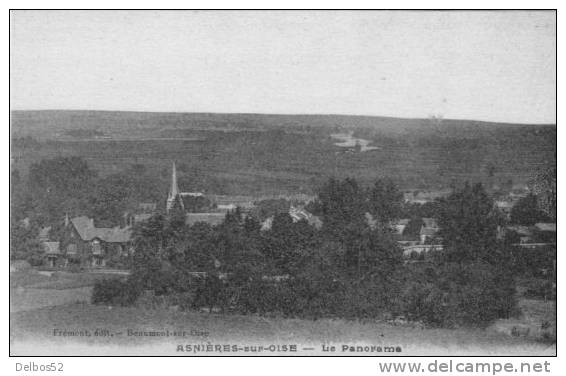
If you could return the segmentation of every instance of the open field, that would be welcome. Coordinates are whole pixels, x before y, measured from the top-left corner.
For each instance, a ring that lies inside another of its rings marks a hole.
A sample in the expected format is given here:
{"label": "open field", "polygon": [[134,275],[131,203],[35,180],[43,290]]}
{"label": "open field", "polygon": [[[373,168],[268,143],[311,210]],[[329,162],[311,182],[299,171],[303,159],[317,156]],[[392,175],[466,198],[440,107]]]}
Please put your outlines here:
{"label": "open field", "polygon": [[20,287],[39,289],[64,289],[85,287],[94,285],[95,282],[100,279],[112,277],[111,275],[92,273],[74,273],[65,271],[51,272],[33,272],[27,271],[25,272],[16,272],[10,274],[10,288],[22,288]]}
{"label": "open field", "polygon": [[[454,182],[471,181],[502,185],[511,180],[515,183],[524,183],[537,172],[556,163],[556,126],[489,123],[471,121],[445,120],[440,123],[425,119],[401,119],[378,117],[321,115],[195,114],[76,111],[14,111],[12,115],[12,138],[30,136],[39,141],[32,146],[15,142],[12,148],[12,167],[26,175],[30,163],[57,156],[81,156],[102,175],[117,173],[135,163],[145,164],[150,175],[161,179],[166,190],[172,160],[177,160],[181,188],[188,191],[199,190],[210,194],[251,195],[290,193],[310,193],[330,176],[353,177],[366,184],[380,177],[391,177],[403,188],[440,189]],[[349,154],[330,136],[336,132],[352,132],[379,149]],[[100,139],[70,137],[68,130],[98,130],[108,138]]]}
{"label": "open field", "polygon": [[10,288],[15,290],[37,289],[47,289],[62,290],[93,286],[96,281],[105,278],[115,278],[120,276],[113,269],[107,272],[95,270],[87,273],[74,273],[66,271],[46,272],[39,272],[32,270],[10,273]]}
{"label": "open field", "polygon": [[[118,351],[115,355],[123,354],[182,355],[176,352],[176,345],[207,343],[218,344],[297,344],[314,347],[312,354],[319,353],[322,344],[366,344],[386,346],[401,346],[402,352],[396,355],[535,355],[553,355],[556,346],[525,338],[518,338],[489,329],[424,329],[408,325],[394,326],[381,322],[370,322],[362,323],[343,320],[332,320],[326,319],[314,321],[294,319],[268,318],[253,316],[227,315],[175,311],[164,309],[149,310],[135,307],[117,307],[93,306],[86,303],[70,303],[62,306],[44,308],[11,314],[11,342],[13,354],[33,353],[37,355],[47,353],[54,355],[53,348],[59,354],[75,355],[96,347],[96,354]],[[155,331],[186,332],[187,336],[155,337],[128,336],[128,329],[135,331]],[[74,337],[54,336],[54,329],[73,331],[89,331],[92,336]],[[106,336],[94,335],[97,329]]]}
{"label": "open field", "polygon": [[79,302],[89,302],[91,293],[92,287],[97,280],[112,277],[112,275],[84,273],[54,272],[41,273],[37,272],[33,270],[10,273],[10,312],[17,312],[35,309],[43,307],[47,307]]}
{"label": "open field", "polygon": [[[521,299],[522,318],[498,321],[486,329],[434,329],[408,323],[395,325],[382,321],[351,321],[339,319],[311,320],[194,312],[183,312],[166,308],[148,309],[141,307],[115,307],[89,304],[91,288],[84,285],[101,277],[83,274],[61,275],[41,281],[34,272],[26,272],[27,278],[17,274],[11,289],[11,312],[10,319],[12,355],[34,354],[71,355],[96,353],[102,355],[144,354],[159,355],[190,355],[177,351],[177,345],[198,344],[243,344],[282,345],[299,344],[303,347],[312,347],[308,354],[329,355],[321,352],[322,344],[335,344],[339,350],[343,344],[357,345],[400,346],[402,351],[391,355],[552,355],[555,351],[554,341],[541,338],[540,323],[546,321],[550,323],[550,332],[556,329],[555,302]],[[128,336],[128,329],[137,332],[185,332],[183,336]],[[76,332],[90,333],[90,336],[71,336],[54,335],[54,329]],[[528,334],[513,335],[512,327],[532,329]],[[337,355],[359,355],[363,354],[338,351]],[[262,355],[275,355],[275,353],[267,352]],[[191,355],[208,355],[205,352]],[[70,288],[60,288],[63,283]],[[287,352],[278,355],[294,355]],[[376,352],[367,355],[381,355]]]}

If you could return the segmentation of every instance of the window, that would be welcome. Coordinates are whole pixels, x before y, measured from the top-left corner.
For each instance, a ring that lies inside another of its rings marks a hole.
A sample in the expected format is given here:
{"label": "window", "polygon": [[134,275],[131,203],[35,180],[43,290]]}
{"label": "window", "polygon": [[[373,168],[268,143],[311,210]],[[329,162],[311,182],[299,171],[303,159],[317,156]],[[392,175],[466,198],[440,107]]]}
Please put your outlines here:
{"label": "window", "polygon": [[76,254],[77,252],[77,248],[76,244],[69,244],[66,249],[68,254]]}
{"label": "window", "polygon": [[102,247],[99,241],[98,240],[94,240],[92,243],[92,250],[93,254],[101,254],[102,252]]}

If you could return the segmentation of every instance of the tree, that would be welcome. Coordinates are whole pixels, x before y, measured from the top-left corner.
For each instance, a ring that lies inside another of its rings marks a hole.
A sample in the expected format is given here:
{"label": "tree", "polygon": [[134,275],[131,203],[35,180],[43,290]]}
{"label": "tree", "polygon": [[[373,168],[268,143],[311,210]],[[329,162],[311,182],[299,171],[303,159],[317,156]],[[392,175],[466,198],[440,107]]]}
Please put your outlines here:
{"label": "tree", "polygon": [[340,181],[332,178],[318,190],[318,210],[322,216],[323,226],[322,230],[326,235],[339,240],[343,239],[347,234],[352,232],[351,227],[358,228],[362,228],[367,225],[365,214],[367,211],[367,204],[364,190],[359,186],[355,179],[350,178]]}
{"label": "tree", "polygon": [[551,221],[556,221],[557,203],[557,172],[556,165],[553,166],[542,171],[536,176],[534,186],[534,192],[537,196],[539,207]]}
{"label": "tree", "polygon": [[252,229],[251,226],[255,227],[257,224],[253,225],[252,222],[244,220],[243,216],[240,209],[236,208],[235,210],[227,213],[225,220],[222,224],[215,229],[214,250],[214,256],[221,264],[221,270],[229,273],[237,269],[239,264],[247,264],[251,267],[257,267],[260,259],[263,257],[259,249],[259,235],[257,229]]}
{"label": "tree", "polygon": [[189,228],[185,239],[183,259],[182,264],[180,261],[177,265],[185,267],[192,271],[213,271],[215,268],[215,262],[219,256],[216,252],[216,235],[214,230],[209,224],[202,222],[195,224]]}
{"label": "tree", "polygon": [[32,265],[39,265],[43,263],[44,250],[43,246],[38,239],[38,227],[33,224],[29,226],[26,226],[16,221],[10,221],[10,260],[27,260]]}
{"label": "tree", "polygon": [[530,193],[525,197],[521,198],[512,208],[510,214],[510,221],[515,224],[529,226],[533,225],[539,222],[546,222],[550,221],[549,216],[543,211],[539,209],[539,201],[534,194]]}
{"label": "tree", "polygon": [[388,179],[384,181],[377,180],[369,192],[369,212],[380,222],[384,225],[399,218],[402,211],[403,195],[391,180]]}
{"label": "tree", "polygon": [[253,212],[256,217],[261,221],[266,219],[277,214],[284,213],[288,213],[291,205],[289,201],[285,199],[281,198],[282,199],[268,199],[257,202]]}
{"label": "tree", "polygon": [[501,220],[494,208],[493,202],[480,183],[473,186],[466,183],[463,188],[454,192],[441,202],[440,213],[438,220],[440,228],[439,235],[443,238],[445,261],[454,262],[468,262],[479,261],[494,262],[493,258],[496,254],[497,238],[497,227]]}
{"label": "tree", "polygon": [[33,210],[37,217],[42,217],[44,221],[49,222],[59,219],[66,213],[77,213],[83,211],[87,205],[84,198],[88,197],[96,177],[96,173],[88,165],[86,161],[79,157],[58,157],[56,158],[43,160],[30,166],[27,184],[28,189],[31,194]]}
{"label": "tree", "polygon": [[166,224],[169,231],[168,235],[178,237],[182,232],[186,230],[186,216],[185,211],[181,203],[181,196],[175,197],[172,205],[167,214],[167,219]]}
{"label": "tree", "polygon": [[177,247],[180,243],[179,238],[180,234],[175,234],[169,226],[167,219],[160,214],[156,214],[147,220],[135,226],[133,231],[134,245],[135,251],[133,259],[133,266],[130,281],[146,289],[154,290],[158,295],[170,292],[178,282],[175,273],[177,265],[173,262],[178,251]]}
{"label": "tree", "polygon": [[462,324],[484,325],[497,318],[508,318],[516,305],[515,296],[515,283],[511,273],[512,269],[511,260],[508,248],[497,239],[497,226],[501,223],[501,219],[495,209],[492,201],[480,184],[473,185],[466,184],[463,188],[457,189],[449,196],[440,202],[440,213],[438,221],[444,246],[444,251],[434,255],[431,267],[433,277],[426,284],[421,281],[409,283],[406,293],[409,298],[410,313],[430,323],[445,326],[450,326]]}
{"label": "tree", "polygon": [[10,179],[11,187],[15,187],[19,185],[21,181],[21,178],[19,170],[15,169],[14,168],[11,172]]}
{"label": "tree", "polygon": [[406,316],[412,320],[418,320],[433,326],[451,327],[464,325],[484,327],[497,318],[509,318],[516,310],[515,288],[513,280],[509,273],[502,273],[497,267],[480,262],[472,264],[446,263],[439,265],[432,265],[406,282],[401,298]]}
{"label": "tree", "polygon": [[250,237],[257,237],[260,235],[261,225],[259,222],[255,217],[251,216],[246,216],[246,217],[244,221],[244,230],[247,236]]}
{"label": "tree", "polygon": [[318,245],[318,238],[315,229],[305,221],[294,222],[288,213],[282,213],[274,216],[271,230],[265,233],[262,252],[271,263],[277,274],[295,274],[301,267],[306,253],[311,249]]}
{"label": "tree", "polygon": [[142,165],[134,165],[122,173],[114,174],[98,179],[89,193],[87,203],[87,214],[92,217],[98,222],[102,222],[107,227],[117,226],[122,221],[122,217],[124,213],[135,208],[139,202],[152,201],[157,201],[156,193],[159,194],[160,190],[156,188],[155,180],[143,174],[145,170]]}
{"label": "tree", "polygon": [[129,197],[129,183],[126,177],[119,175],[111,175],[98,181],[88,199],[89,216],[93,217],[98,222],[103,222],[102,227],[113,227],[119,225],[123,215],[126,211],[128,205],[127,201]]}
{"label": "tree", "polygon": [[364,250],[362,262],[362,271],[366,276],[370,274],[381,279],[383,282],[403,264],[403,255],[402,251],[394,240],[389,232],[382,230],[375,230],[367,233],[366,249]]}
{"label": "tree", "polygon": [[35,163],[30,166],[28,184],[34,190],[40,190],[49,193],[68,193],[74,196],[82,192],[89,187],[96,175],[94,171],[90,169],[86,161],[79,157],[57,157],[53,159],[42,160],[38,163]]}
{"label": "tree", "polygon": [[18,187],[18,189],[14,189],[10,196],[10,217],[11,221],[17,221],[22,220],[25,218],[38,217],[35,211],[35,207],[33,198],[30,192],[24,188]]}

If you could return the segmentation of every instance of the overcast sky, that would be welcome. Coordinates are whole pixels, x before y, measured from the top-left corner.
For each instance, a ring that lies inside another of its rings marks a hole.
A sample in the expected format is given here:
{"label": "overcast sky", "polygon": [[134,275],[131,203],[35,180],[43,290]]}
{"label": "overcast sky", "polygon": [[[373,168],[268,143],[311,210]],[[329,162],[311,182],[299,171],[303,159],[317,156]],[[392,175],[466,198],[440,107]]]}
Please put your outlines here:
{"label": "overcast sky", "polygon": [[555,13],[549,12],[316,12],[295,11],[281,12],[31,11],[11,11],[11,103],[13,109],[80,109],[199,112],[320,113],[423,117],[437,115],[452,118],[531,123],[555,123],[555,74]]}

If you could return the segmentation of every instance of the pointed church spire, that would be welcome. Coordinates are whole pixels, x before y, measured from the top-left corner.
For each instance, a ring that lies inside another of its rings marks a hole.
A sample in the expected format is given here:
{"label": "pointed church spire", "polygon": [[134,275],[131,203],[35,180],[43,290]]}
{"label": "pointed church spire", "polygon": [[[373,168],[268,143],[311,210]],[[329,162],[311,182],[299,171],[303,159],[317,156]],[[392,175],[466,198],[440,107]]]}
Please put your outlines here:
{"label": "pointed church spire", "polygon": [[172,197],[176,197],[179,193],[179,191],[177,181],[176,165],[174,161],[172,167],[172,178],[170,196]]}
{"label": "pointed church spire", "polygon": [[172,176],[171,185],[168,197],[167,202],[166,208],[168,213],[171,210],[177,199],[177,197],[180,204],[182,209],[184,210],[184,206],[182,198],[181,198],[178,186],[177,179],[176,166],[175,162],[173,162],[172,167]]}

